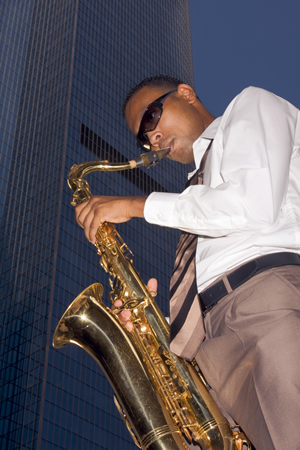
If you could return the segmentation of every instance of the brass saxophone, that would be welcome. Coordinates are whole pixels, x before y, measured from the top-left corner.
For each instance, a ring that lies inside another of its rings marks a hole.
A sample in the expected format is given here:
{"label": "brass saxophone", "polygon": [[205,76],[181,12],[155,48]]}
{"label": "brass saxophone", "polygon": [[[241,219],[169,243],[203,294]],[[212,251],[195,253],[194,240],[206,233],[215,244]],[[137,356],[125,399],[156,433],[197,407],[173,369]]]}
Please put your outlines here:
{"label": "brass saxophone", "polygon": [[[243,432],[234,433],[212,398],[201,375],[196,369],[194,363],[188,363],[170,352],[169,345],[169,326],[149,291],[132,265],[132,254],[113,224],[104,222],[98,227],[95,245],[101,258],[100,264],[110,276],[111,293],[110,298],[113,303],[117,298],[123,301],[123,307],[112,310],[102,302],[103,286],[99,283],[95,283],[84,290],[69,306],[57,325],[53,339],[53,346],[58,349],[70,343],[77,344],[89,353],[101,367],[113,388],[115,395],[115,403],[136,445],[145,450],[165,450],[188,449],[190,443],[203,450],[241,450],[243,446],[252,447]],[[90,172],[124,170],[137,167],[154,165],[171,150],[163,149],[142,155],[135,160],[124,163],[110,163],[103,161],[89,162],[73,166],[68,175],[68,183],[73,192],[73,206],[92,197],[88,183],[82,178]],[[128,332],[116,316],[123,309],[130,309],[134,326],[132,332]]]}

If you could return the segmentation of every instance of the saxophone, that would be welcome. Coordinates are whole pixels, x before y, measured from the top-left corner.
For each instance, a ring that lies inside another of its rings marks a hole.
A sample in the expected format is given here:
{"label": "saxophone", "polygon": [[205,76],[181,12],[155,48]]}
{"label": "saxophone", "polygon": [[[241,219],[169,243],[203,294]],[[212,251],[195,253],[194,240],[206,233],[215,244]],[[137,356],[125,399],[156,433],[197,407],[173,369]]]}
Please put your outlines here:
{"label": "saxophone", "polygon": [[[58,323],[53,338],[53,346],[58,349],[70,343],[77,344],[90,354],[100,366],[108,379],[114,391],[114,401],[136,445],[145,450],[179,450],[188,449],[191,444],[202,450],[241,450],[244,445],[250,450],[251,446],[243,432],[233,432],[227,421],[221,413],[208,391],[206,383],[194,362],[188,363],[170,352],[169,345],[169,326],[149,291],[132,265],[132,254],[113,224],[105,222],[98,227],[95,245],[101,258],[99,263],[109,275],[111,289],[110,298],[113,303],[118,299],[123,300],[123,306],[112,310],[102,302],[103,286],[98,282],[86,288],[69,306]],[[135,160],[124,163],[109,163],[105,161],[96,161],[75,165],[69,170],[68,183],[73,192],[73,206],[92,197],[88,183],[82,178],[93,171],[110,171],[131,169],[141,166],[153,166],[169,153],[170,148],[144,154]],[[122,309],[130,310],[133,329],[130,333],[119,321],[117,316]]]}

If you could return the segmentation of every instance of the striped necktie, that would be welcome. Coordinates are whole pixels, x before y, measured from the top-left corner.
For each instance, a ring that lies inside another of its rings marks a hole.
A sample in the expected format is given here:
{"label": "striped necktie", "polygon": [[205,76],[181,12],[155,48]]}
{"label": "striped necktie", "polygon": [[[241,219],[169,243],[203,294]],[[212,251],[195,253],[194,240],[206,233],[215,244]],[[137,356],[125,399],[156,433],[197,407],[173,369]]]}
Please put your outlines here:
{"label": "striped necktie", "polygon": [[[205,336],[205,333],[202,314],[196,282],[196,269],[195,258],[198,236],[190,233],[182,232],[177,248],[176,253],[174,268],[170,284],[170,348],[172,352],[185,359],[190,360],[195,356]],[[205,165],[208,153],[213,141],[211,140],[202,158],[199,169],[189,181],[186,187],[192,185],[203,184],[203,177]]]}

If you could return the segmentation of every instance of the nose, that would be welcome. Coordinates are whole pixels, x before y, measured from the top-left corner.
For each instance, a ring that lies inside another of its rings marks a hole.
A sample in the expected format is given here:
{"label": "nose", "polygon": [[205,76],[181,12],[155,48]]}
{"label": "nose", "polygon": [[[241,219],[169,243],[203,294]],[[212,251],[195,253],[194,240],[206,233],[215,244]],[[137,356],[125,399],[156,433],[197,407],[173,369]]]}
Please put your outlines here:
{"label": "nose", "polygon": [[147,135],[150,142],[151,146],[159,148],[159,143],[162,137],[162,133],[160,131],[156,130],[152,131],[154,132],[148,132]]}

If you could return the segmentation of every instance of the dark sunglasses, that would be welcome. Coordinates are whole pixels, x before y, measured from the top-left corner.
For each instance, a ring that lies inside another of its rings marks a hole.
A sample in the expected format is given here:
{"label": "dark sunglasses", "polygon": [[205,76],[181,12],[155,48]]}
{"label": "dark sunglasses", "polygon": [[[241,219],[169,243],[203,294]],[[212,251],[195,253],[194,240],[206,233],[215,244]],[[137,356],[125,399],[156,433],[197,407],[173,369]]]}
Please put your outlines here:
{"label": "dark sunglasses", "polygon": [[146,133],[155,130],[158,124],[162,114],[163,110],[163,104],[168,97],[173,93],[177,91],[177,88],[163,95],[148,105],[145,111],[141,120],[139,129],[138,133],[136,137],[137,145],[138,147],[143,148],[143,150],[149,151],[151,146],[148,137]]}

